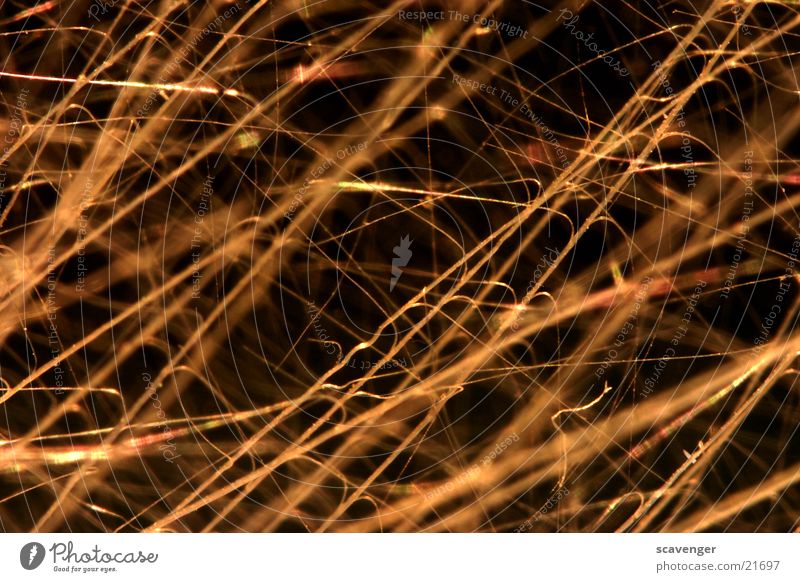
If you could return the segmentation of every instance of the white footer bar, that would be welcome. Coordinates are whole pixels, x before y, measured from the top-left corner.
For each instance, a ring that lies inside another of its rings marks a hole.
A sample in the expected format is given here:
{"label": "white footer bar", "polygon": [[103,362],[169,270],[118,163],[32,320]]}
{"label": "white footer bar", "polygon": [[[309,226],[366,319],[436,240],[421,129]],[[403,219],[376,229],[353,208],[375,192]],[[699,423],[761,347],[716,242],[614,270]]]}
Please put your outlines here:
{"label": "white footer bar", "polygon": [[652,580],[707,580],[800,581],[800,536],[793,534],[332,534],[4,534],[0,536],[0,570],[2,580],[69,580],[148,581],[172,580],[230,582],[256,577],[265,581],[373,582],[454,581],[581,580],[647,581]]}

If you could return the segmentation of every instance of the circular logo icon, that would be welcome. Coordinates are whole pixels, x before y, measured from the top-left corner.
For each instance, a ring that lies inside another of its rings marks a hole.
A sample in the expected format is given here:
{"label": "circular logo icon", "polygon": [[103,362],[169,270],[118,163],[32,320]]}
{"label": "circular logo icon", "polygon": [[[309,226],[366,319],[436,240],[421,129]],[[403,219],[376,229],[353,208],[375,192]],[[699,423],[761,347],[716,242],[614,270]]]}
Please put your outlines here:
{"label": "circular logo icon", "polygon": [[20,562],[23,568],[27,570],[33,570],[40,566],[44,559],[46,554],[44,546],[37,542],[30,542],[23,546],[20,552]]}

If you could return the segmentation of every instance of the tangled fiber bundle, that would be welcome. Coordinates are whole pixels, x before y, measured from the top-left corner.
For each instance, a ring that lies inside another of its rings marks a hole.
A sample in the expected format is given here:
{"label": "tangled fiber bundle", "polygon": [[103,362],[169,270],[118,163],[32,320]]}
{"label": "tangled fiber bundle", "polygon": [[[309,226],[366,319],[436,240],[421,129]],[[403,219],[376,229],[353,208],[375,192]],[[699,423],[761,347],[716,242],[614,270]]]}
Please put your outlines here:
{"label": "tangled fiber bundle", "polygon": [[9,0],[0,7],[0,140],[0,531],[394,531],[791,531],[798,527],[800,464],[798,373],[800,294],[800,167],[797,63],[800,11],[793,1],[535,2],[515,0],[365,3],[348,0],[54,0],[31,3]]}

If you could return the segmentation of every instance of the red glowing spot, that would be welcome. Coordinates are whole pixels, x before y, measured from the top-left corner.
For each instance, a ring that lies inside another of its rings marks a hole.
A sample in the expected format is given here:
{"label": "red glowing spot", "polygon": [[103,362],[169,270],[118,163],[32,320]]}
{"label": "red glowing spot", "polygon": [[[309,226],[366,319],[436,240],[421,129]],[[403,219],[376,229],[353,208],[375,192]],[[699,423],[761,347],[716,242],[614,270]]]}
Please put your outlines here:
{"label": "red glowing spot", "polygon": [[529,142],[527,146],[527,155],[530,162],[535,163],[541,163],[547,161],[546,157],[546,153],[543,146],[540,142]]}
{"label": "red glowing spot", "polygon": [[792,173],[794,174],[789,174],[782,177],[781,180],[784,184],[789,185],[795,186],[800,185],[800,173]]}
{"label": "red glowing spot", "polygon": [[358,63],[348,62],[338,62],[334,63],[316,63],[306,66],[302,64],[297,65],[293,70],[290,79],[302,84],[308,82],[320,80],[328,80],[345,78],[358,75],[363,72],[363,68]]}

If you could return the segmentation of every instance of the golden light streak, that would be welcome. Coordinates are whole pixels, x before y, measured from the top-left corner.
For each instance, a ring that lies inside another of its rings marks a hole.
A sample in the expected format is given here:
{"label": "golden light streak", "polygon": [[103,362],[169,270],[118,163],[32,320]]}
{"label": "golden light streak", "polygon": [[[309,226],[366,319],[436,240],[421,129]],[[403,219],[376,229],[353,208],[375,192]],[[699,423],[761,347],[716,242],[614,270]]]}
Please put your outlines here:
{"label": "golden light streak", "polygon": [[[528,203],[517,202],[473,195],[468,195],[458,194],[454,192],[438,192],[425,189],[401,186],[378,182],[350,181],[340,181],[335,184],[336,188],[343,190],[383,193],[389,192],[413,194],[423,196],[449,198],[477,201],[495,204],[523,207],[528,206]],[[324,183],[324,180],[312,180],[311,183]]]}
{"label": "golden light streak", "polygon": [[49,0],[26,10],[20,12],[14,16],[0,21],[0,25],[5,25],[25,19],[50,10],[58,4],[55,0]]}
{"label": "golden light streak", "polygon": [[219,95],[238,96],[242,95],[239,91],[232,89],[227,89],[221,90],[217,88],[205,86],[188,86],[180,84],[168,83],[150,83],[135,81],[123,81],[88,79],[84,77],[74,78],[23,74],[0,71],[0,76],[36,81],[67,83],[71,84],[84,83],[93,85],[118,87],[147,89],[155,91],[159,90]]}

